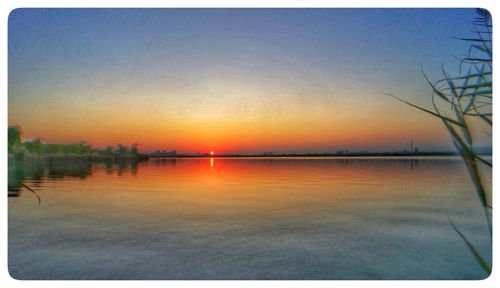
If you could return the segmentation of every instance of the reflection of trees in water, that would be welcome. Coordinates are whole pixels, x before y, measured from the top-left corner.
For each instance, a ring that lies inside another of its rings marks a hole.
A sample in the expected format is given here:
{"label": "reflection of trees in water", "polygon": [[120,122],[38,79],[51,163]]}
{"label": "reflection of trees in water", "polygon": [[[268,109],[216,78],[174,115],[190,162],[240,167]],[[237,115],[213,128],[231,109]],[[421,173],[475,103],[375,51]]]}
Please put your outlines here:
{"label": "reflection of trees in water", "polygon": [[[135,163],[125,160],[120,160],[116,162],[116,171],[119,176],[120,176],[125,173],[130,172],[131,172],[133,175],[132,170],[137,170],[137,164],[136,160]],[[136,168],[132,168],[133,165]]]}
{"label": "reflection of trees in water", "polygon": [[47,175],[48,178],[59,178],[70,177],[84,179],[88,176],[91,175],[92,167],[91,163],[84,161],[79,162],[79,161],[72,162],[62,161],[48,161],[47,170],[48,174]]}
{"label": "reflection of trees in water", "polygon": [[[20,192],[25,189],[24,185],[25,180],[29,180],[29,185],[33,187],[40,187],[45,178],[51,179],[74,178],[85,179],[92,174],[92,168],[95,163],[90,161],[83,160],[77,161],[73,160],[69,161],[62,159],[51,159],[44,161],[25,161],[23,162],[9,161],[8,170],[8,196],[19,196]],[[118,161],[109,161],[103,162],[105,170],[107,174],[112,174],[116,172],[119,176],[125,173],[137,174],[138,170],[138,161],[132,160],[120,160]]]}
{"label": "reflection of trees in water", "polygon": [[19,165],[14,165],[12,168],[9,164],[8,171],[8,196],[18,196],[22,186],[22,183],[25,177],[25,173],[23,167]]}
{"label": "reflection of trees in water", "polygon": [[151,157],[150,162],[152,162],[156,165],[166,166],[167,165],[174,165],[175,167],[177,159],[173,158],[152,158]]}
{"label": "reflection of trees in water", "polygon": [[104,162],[104,166],[105,172],[107,175],[111,175],[115,173],[115,172],[120,176],[124,174],[125,173],[129,173],[133,175],[136,175],[138,171],[138,165],[139,161],[134,160],[122,159],[121,160],[113,161],[108,161]]}
{"label": "reflection of trees in water", "polygon": [[108,161],[104,163],[104,168],[107,175],[111,175],[115,173],[115,172],[120,176],[126,173],[129,173],[133,175],[136,175],[138,170],[138,161],[133,160],[121,159],[123,160],[112,161]]}

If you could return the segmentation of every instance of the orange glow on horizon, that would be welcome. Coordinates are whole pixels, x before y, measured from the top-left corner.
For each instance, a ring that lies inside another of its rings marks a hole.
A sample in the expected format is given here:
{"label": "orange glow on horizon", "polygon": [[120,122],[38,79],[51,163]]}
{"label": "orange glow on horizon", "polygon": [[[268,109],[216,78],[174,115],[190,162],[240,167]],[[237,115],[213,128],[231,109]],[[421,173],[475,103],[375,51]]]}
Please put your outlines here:
{"label": "orange glow on horizon", "polygon": [[411,139],[420,149],[425,149],[429,145],[445,145],[449,143],[449,136],[436,119],[420,114],[416,111],[405,109],[384,109],[385,113],[374,115],[364,107],[345,113],[327,113],[327,108],[322,107],[307,113],[292,112],[273,116],[263,115],[252,117],[243,115],[221,119],[208,115],[203,119],[194,119],[189,115],[170,113],[163,114],[130,112],[131,117],[123,117],[123,113],[116,115],[114,110],[89,112],[88,121],[83,121],[78,113],[61,112],[62,122],[55,118],[42,115],[38,117],[26,116],[9,111],[9,125],[21,125],[24,140],[39,137],[48,143],[64,143],[84,140],[95,148],[103,148],[109,145],[139,143],[141,152],[152,152],[158,150],[175,150],[181,154],[196,154],[207,150],[210,156],[216,155],[212,148],[217,147],[219,155],[225,153],[253,153],[274,152],[278,153],[309,152],[334,152],[340,149],[357,150],[396,150],[406,148]]}

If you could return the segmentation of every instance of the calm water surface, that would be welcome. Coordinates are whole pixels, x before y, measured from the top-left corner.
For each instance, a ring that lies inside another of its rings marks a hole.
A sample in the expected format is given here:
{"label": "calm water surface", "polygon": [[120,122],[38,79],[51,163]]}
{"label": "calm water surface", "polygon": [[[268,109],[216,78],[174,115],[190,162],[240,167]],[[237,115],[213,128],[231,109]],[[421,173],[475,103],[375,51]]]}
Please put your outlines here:
{"label": "calm water surface", "polygon": [[36,190],[41,199],[40,206],[35,195],[26,190],[18,191],[18,197],[9,197],[8,259],[10,275],[18,279],[481,279],[487,277],[449,223],[447,213],[484,255],[491,259],[491,249],[485,219],[461,161],[457,159],[397,159],[272,158],[208,159],[154,159],[134,165],[72,164],[27,168],[20,172],[25,183]]}

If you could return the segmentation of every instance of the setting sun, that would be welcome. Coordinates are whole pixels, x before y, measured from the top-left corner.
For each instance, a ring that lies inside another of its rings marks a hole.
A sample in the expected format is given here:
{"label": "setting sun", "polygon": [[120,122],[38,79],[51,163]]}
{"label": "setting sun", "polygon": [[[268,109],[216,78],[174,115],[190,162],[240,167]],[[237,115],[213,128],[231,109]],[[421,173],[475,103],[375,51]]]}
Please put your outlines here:
{"label": "setting sun", "polygon": [[490,282],[495,242],[492,207],[494,173],[492,83],[492,15],[484,8],[429,8],[423,3],[410,8],[301,7],[276,7],[92,8],[17,8],[3,13],[2,38],[9,53],[3,53],[5,93],[2,159],[3,204],[9,227],[1,259],[7,262],[9,276],[16,280],[234,280],[461,280]]}

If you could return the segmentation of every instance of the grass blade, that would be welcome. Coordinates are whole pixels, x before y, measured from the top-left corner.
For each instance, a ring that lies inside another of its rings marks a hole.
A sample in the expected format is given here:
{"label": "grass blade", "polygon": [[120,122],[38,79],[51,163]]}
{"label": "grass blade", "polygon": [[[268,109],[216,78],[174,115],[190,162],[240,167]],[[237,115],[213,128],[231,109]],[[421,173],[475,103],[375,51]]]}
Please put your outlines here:
{"label": "grass blade", "polygon": [[24,184],[21,184],[22,186],[30,191],[36,196],[38,200],[38,204],[41,205],[41,199],[37,193],[32,189],[28,186]]}
{"label": "grass blade", "polygon": [[385,94],[392,97],[396,99],[401,102],[425,112],[430,114],[441,119],[452,123],[458,126],[463,127],[463,124],[455,120],[450,118],[431,111],[427,109],[423,108],[411,103],[404,100],[392,94]]}
{"label": "grass blade", "polygon": [[456,226],[449,216],[448,214],[448,219],[453,228],[462,239],[473,254],[476,260],[480,265],[483,269],[483,270],[489,274],[491,274],[492,270],[491,266],[488,263],[481,255],[474,246],[465,236]]}

